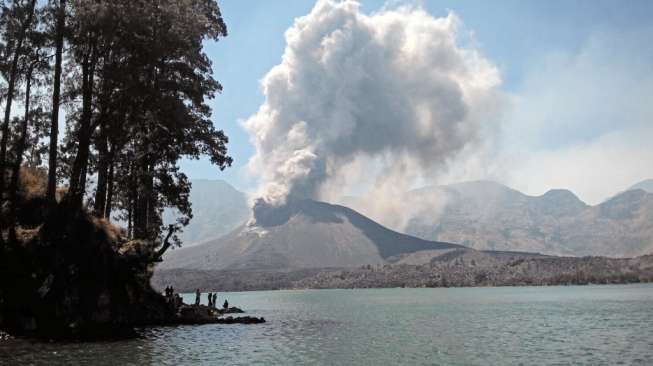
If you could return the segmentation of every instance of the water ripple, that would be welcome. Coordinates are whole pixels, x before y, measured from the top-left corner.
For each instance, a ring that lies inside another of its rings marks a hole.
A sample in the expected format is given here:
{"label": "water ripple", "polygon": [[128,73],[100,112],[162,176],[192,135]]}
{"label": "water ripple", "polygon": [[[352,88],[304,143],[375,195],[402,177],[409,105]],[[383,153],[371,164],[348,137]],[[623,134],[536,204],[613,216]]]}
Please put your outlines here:
{"label": "water ripple", "polygon": [[260,325],[212,325],[151,328],[139,330],[139,338],[110,342],[84,343],[48,343],[14,339],[0,341],[0,365],[233,365],[399,365],[483,365],[492,364],[515,365],[551,365],[584,364],[593,365],[634,364],[653,365],[653,285],[633,285],[629,286],[610,286],[519,288],[332,290],[228,293],[229,301],[249,309],[251,315],[267,317],[268,323]]}

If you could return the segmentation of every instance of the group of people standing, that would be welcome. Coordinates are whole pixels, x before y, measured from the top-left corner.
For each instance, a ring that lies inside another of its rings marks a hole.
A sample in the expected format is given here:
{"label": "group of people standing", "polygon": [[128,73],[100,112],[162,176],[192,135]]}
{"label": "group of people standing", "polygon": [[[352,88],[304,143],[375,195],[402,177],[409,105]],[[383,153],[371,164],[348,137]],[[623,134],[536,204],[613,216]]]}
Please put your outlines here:
{"label": "group of people standing", "polygon": [[[167,286],[164,291],[164,294],[169,304],[174,304],[174,306],[177,310],[183,303],[182,298],[178,293],[175,293],[173,286]],[[217,309],[217,292],[215,293],[208,293],[208,307],[212,309]],[[195,293],[196,295],[195,302],[195,306],[199,306],[201,301],[201,294],[200,289],[197,289]],[[229,310],[229,302],[225,299],[223,306],[223,310]]]}
{"label": "group of people standing", "polygon": [[179,294],[175,294],[174,289],[172,286],[168,286],[167,288],[166,286],[164,293],[168,303],[174,304],[174,307],[177,308],[183,303],[181,296]]}
{"label": "group of people standing", "polygon": [[164,292],[166,297],[172,297],[174,293],[174,290],[172,286],[167,286]]}
{"label": "group of people standing", "polygon": [[[217,307],[217,293],[208,293],[208,307],[211,308],[216,309]],[[201,301],[201,294],[200,289],[196,289],[196,293],[195,304],[197,306],[199,306]],[[228,300],[227,302],[226,298],[223,304],[223,309],[228,309],[229,307]]]}

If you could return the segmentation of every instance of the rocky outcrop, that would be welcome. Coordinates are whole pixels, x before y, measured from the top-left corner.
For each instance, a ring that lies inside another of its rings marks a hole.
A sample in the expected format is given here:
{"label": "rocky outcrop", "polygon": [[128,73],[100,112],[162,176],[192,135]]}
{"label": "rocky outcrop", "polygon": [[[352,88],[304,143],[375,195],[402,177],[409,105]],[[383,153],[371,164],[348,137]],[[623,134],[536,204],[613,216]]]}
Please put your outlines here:
{"label": "rocky outcrop", "polygon": [[220,309],[219,308],[218,313],[223,314],[234,314],[243,313],[245,312],[241,309],[237,307],[230,307],[226,309]]}
{"label": "rocky outcrop", "polygon": [[[69,338],[84,339],[128,333],[136,326],[175,324],[195,324],[224,322],[220,311],[212,311],[202,315],[203,307],[191,307],[170,301],[150,286],[153,264],[158,261],[157,243],[145,241],[128,241],[120,230],[105,220],[96,219],[83,210],[72,210],[65,204],[61,203],[49,209],[46,216],[37,214],[30,210],[44,210],[44,199],[23,194],[21,198],[21,212],[17,224],[17,239],[9,241],[5,232],[0,243],[0,329],[12,335],[43,337],[53,339]],[[242,323],[251,323],[252,319],[244,319]]]}
{"label": "rocky outcrop", "polygon": [[160,323],[174,315],[166,305],[165,299],[150,286],[153,245],[139,242],[128,242],[120,235],[120,231],[102,220],[96,220],[83,211],[70,211],[63,204],[52,209],[45,221],[33,229],[19,229],[20,236],[15,242],[6,242],[2,249],[2,274],[0,278],[0,327],[11,334],[55,338],[78,337],[82,338],[100,336],[140,325]]}
{"label": "rocky outcrop", "polygon": [[236,318],[229,316],[231,317],[222,318],[218,318],[216,322],[216,323],[223,324],[255,324],[266,323],[265,319],[261,317],[259,318],[249,316],[241,317],[234,317]]}
{"label": "rocky outcrop", "polygon": [[202,305],[182,305],[178,310],[173,318],[171,318],[167,324],[253,324],[266,323],[265,319],[261,317],[260,318],[248,316],[236,317],[229,316],[227,317],[223,317],[224,314],[240,313],[244,313],[241,309],[234,307],[227,309],[216,309]]}

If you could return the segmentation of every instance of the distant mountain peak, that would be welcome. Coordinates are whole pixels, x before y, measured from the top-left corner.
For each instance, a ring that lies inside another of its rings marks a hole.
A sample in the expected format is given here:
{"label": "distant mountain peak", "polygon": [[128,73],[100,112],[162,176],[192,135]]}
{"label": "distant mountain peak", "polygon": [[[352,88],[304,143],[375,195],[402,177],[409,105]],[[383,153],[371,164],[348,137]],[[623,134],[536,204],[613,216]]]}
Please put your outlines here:
{"label": "distant mountain peak", "polygon": [[642,207],[653,202],[653,194],[649,193],[642,189],[638,188],[639,189],[629,190],[621,193],[600,204],[598,207],[602,217],[618,220],[632,219],[637,216]]}
{"label": "distant mountain peak", "polygon": [[644,197],[653,194],[641,188],[634,188],[620,193],[612,197],[598,206],[610,205],[618,203],[620,204],[630,202],[638,202]]}
{"label": "distant mountain peak", "polygon": [[530,196],[492,181],[476,181],[453,184],[441,187],[448,193],[445,208],[435,220],[412,220],[405,230],[406,233],[427,239],[458,243],[480,250],[514,250],[538,252],[557,255],[600,255],[624,257],[650,253],[653,247],[653,194],[644,191],[653,192],[653,180],[646,180],[635,185],[632,190],[624,192],[599,205],[589,206],[568,189],[552,189],[539,196]]}
{"label": "distant mountain peak", "polygon": [[540,196],[531,198],[533,204],[538,206],[540,214],[549,215],[556,217],[573,216],[578,214],[589,206],[582,201],[572,192],[566,189],[552,189]]}
{"label": "distant mountain peak", "polygon": [[[222,179],[193,179],[190,197],[194,217],[181,235],[181,239],[185,246],[193,245],[205,241],[219,237],[229,232],[246,221],[251,214],[247,196]],[[175,212],[167,209],[164,213],[164,222],[171,222],[175,217]]]}
{"label": "distant mountain peak", "polygon": [[653,179],[648,179],[640,182],[634,185],[627,190],[635,190],[640,189],[645,191],[649,193],[653,193]]}
{"label": "distant mountain peak", "polygon": [[567,189],[551,189],[539,197],[541,198],[549,200],[554,200],[560,202],[578,202],[584,205],[586,204],[576,195],[571,191]]}
{"label": "distant mountain peak", "polygon": [[555,188],[556,189],[551,189],[546,192],[541,196],[550,197],[572,197],[577,198],[575,194],[569,190],[565,189]]}

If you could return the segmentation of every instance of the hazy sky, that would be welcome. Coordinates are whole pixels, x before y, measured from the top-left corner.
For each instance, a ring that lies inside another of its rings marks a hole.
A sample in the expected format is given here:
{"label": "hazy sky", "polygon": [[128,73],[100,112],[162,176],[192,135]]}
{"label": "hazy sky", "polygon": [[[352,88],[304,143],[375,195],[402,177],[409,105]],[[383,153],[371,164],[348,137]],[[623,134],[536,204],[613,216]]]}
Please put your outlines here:
{"label": "hazy sky", "polygon": [[[653,38],[653,2],[647,1],[503,1],[497,4],[485,1],[361,1],[361,12],[370,15],[384,8],[392,9],[405,4],[421,7],[435,18],[445,17],[452,11],[461,23],[458,47],[476,49],[498,69],[501,80],[500,91],[505,93],[507,102],[502,106],[500,127],[493,133],[487,146],[466,152],[448,170],[437,177],[438,184],[471,179],[494,179],[530,194],[541,194],[552,188],[569,188],[589,203],[596,203],[640,180],[653,177],[653,48],[650,43]],[[207,51],[214,63],[214,70],[225,91],[210,103],[214,109],[214,123],[230,137],[229,152],[235,162],[233,167],[221,172],[204,161],[183,162],[183,168],[191,178],[223,179],[243,190],[254,190],[257,176],[245,168],[255,149],[241,123],[255,114],[265,100],[260,81],[276,65],[280,64],[286,43],[284,32],[293,25],[295,18],[309,14],[315,1],[245,1],[229,0],[220,2],[230,35],[216,43],[207,44]]]}

